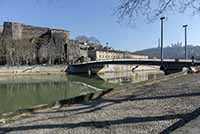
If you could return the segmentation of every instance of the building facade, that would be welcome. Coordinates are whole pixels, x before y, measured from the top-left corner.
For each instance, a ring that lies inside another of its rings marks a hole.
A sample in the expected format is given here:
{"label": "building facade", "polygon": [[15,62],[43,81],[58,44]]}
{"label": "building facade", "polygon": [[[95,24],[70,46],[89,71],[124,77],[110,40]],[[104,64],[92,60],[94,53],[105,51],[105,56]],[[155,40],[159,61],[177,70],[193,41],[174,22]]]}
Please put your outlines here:
{"label": "building facade", "polygon": [[129,52],[124,51],[108,50],[89,50],[88,54],[90,59],[93,60],[106,60],[121,59],[148,59],[148,56],[140,55],[133,54]]}
{"label": "building facade", "polygon": [[69,64],[78,63],[85,62],[89,60],[88,57],[88,48],[89,46],[83,42],[81,42],[77,40],[70,40],[68,44],[67,45],[67,60]]}

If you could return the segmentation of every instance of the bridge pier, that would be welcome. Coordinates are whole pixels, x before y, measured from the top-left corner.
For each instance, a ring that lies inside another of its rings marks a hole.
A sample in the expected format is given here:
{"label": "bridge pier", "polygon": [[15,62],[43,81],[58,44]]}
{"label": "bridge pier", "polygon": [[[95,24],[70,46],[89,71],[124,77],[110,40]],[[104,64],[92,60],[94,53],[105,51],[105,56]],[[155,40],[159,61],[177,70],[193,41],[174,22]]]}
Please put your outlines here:
{"label": "bridge pier", "polygon": [[67,69],[65,71],[69,74],[88,74],[89,77],[93,75],[94,74],[95,74],[105,66],[103,65],[97,65],[83,64],[77,64],[79,65],[73,64],[75,65],[69,65]]}
{"label": "bridge pier", "polygon": [[181,72],[183,67],[181,66],[176,66],[168,64],[169,65],[164,64],[160,66],[160,70],[164,72],[166,76],[167,75],[174,73]]}
{"label": "bridge pier", "polygon": [[88,68],[88,76],[91,77],[92,76],[92,72],[90,68]]}

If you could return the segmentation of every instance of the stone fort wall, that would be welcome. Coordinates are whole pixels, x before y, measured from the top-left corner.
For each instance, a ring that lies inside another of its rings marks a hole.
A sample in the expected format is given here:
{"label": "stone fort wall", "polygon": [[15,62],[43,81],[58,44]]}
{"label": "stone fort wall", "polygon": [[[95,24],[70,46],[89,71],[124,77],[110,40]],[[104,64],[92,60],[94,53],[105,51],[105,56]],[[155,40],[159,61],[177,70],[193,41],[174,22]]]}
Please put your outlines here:
{"label": "stone fort wall", "polygon": [[0,35],[3,31],[3,26],[0,25]]}
{"label": "stone fort wall", "polygon": [[65,46],[69,39],[70,34],[69,31],[64,30],[60,29],[53,29],[44,27],[40,27],[22,24],[21,23],[9,22],[4,22],[3,27],[2,29],[0,26],[1,39],[0,46],[1,50],[0,57],[0,64],[9,64],[13,65],[24,64],[57,64],[66,62],[66,59]]}
{"label": "stone fort wall", "polygon": [[59,29],[52,29],[44,27],[40,27],[28,25],[23,24],[19,23],[11,22],[4,22],[3,28],[3,32],[2,36],[4,36],[4,38],[16,40],[29,39],[37,37],[39,37],[44,34],[48,32],[48,31],[57,32],[65,34],[66,38],[69,38],[69,31],[67,31]]}
{"label": "stone fort wall", "polygon": [[3,31],[3,26],[0,25],[0,39]]}

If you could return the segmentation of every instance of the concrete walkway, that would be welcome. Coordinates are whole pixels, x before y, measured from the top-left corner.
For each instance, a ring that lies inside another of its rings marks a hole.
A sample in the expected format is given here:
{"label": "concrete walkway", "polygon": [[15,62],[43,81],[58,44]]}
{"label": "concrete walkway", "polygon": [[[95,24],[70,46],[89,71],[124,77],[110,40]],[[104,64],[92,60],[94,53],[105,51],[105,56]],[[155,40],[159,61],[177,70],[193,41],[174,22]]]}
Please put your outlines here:
{"label": "concrete walkway", "polygon": [[200,115],[199,117],[191,121],[182,127],[178,129],[171,133],[174,134],[200,134]]}
{"label": "concrete walkway", "polygon": [[[60,109],[36,113],[30,117],[6,124],[0,125],[0,134],[41,134],[113,134],[170,134],[172,131],[176,134],[184,133],[180,131],[185,131],[185,133],[198,133],[199,129],[200,121],[198,116],[200,115],[200,74],[193,74],[167,80],[151,84],[136,88],[134,88],[135,84],[128,84],[122,87],[120,91],[112,94],[112,96],[107,96],[99,100],[81,104],[73,105],[69,107],[64,107]],[[192,124],[186,124],[191,121]]]}

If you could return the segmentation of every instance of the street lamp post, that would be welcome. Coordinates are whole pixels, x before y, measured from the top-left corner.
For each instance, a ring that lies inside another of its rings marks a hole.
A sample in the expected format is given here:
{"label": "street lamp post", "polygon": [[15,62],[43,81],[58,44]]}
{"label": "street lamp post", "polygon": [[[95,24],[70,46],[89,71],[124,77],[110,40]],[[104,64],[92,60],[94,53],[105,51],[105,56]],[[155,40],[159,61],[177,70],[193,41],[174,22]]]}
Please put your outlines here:
{"label": "street lamp post", "polygon": [[185,31],[185,59],[187,59],[187,26],[189,25],[183,25],[183,27]]}
{"label": "street lamp post", "polygon": [[161,22],[161,54],[160,52],[161,63],[163,63],[163,22],[165,18],[166,17],[162,17],[160,18]]}

